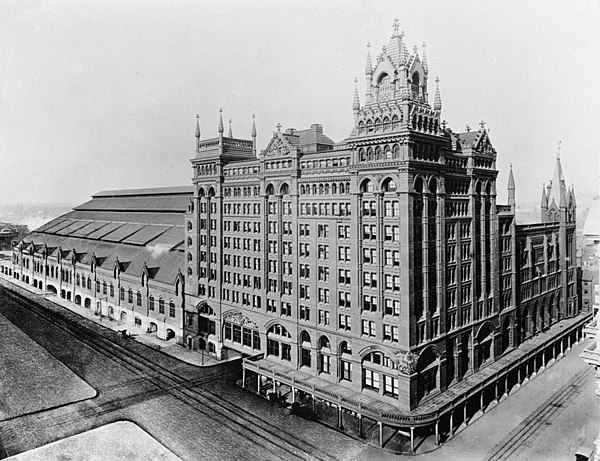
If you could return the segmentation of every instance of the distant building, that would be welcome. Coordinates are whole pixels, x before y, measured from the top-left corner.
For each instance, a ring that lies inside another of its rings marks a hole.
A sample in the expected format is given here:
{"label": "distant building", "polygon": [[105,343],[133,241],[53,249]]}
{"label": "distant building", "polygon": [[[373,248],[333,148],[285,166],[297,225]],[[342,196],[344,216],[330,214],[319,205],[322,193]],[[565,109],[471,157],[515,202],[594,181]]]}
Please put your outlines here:
{"label": "distant building", "polygon": [[323,401],[339,410],[339,426],[347,417],[360,424],[367,418],[384,426],[411,430],[434,425],[438,441],[440,425],[452,435],[455,425],[469,418],[472,403],[482,406],[539,369],[579,338],[586,316],[580,315],[575,269],[576,200],[574,190],[566,187],[559,156],[550,187],[543,189],[540,224],[518,225],[515,216],[515,184],[511,168],[508,205],[496,204],[496,151],[482,122],[479,129],[453,132],[441,118],[442,102],[437,82],[430,104],[429,69],[424,50],[409,52],[396,25],[389,43],[374,60],[367,55],[365,104],[360,104],[357,88],[353,100],[354,123],[349,138],[335,144],[317,123],[304,130],[277,128],[265,149],[258,153],[254,123],[249,141],[225,135],[221,116],[216,138],[202,139],[197,125],[192,188],[105,193],[27,236],[14,251],[14,277],[90,304],[125,322],[132,322],[167,339],[174,334],[186,347],[226,358],[230,353],[244,354],[244,381],[254,381],[258,391],[286,389],[292,402]]}

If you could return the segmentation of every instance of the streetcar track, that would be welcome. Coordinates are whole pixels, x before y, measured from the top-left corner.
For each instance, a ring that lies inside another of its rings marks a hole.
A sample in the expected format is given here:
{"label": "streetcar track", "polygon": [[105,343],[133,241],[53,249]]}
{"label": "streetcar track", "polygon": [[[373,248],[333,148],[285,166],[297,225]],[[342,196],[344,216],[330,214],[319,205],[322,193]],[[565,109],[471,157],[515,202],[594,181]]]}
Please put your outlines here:
{"label": "streetcar track", "polygon": [[[169,394],[208,417],[216,419],[238,434],[255,443],[257,438],[264,442],[261,446],[268,449],[274,456],[280,456],[282,451],[295,457],[307,457],[311,459],[327,459],[315,454],[321,450],[307,441],[297,442],[295,434],[290,433],[243,408],[236,407],[218,395],[205,389],[192,388],[205,383],[192,382],[159,364],[155,363],[115,342],[111,341],[103,335],[84,325],[78,324],[60,313],[58,318],[51,315],[46,308],[18,293],[5,289],[2,294],[16,302],[24,303],[29,310],[97,352],[133,372],[157,387],[162,392]],[[216,380],[219,376],[210,378],[210,382]],[[272,445],[280,451],[274,452]],[[156,372],[148,374],[147,369]],[[313,450],[307,452],[307,447]]]}
{"label": "streetcar track", "polygon": [[565,405],[572,399],[576,397],[578,391],[591,373],[591,369],[587,368],[577,373],[554,394],[540,407],[534,411],[520,424],[495,446],[486,458],[489,461],[497,461],[509,459],[514,454],[543,426],[545,425],[550,417],[563,409]]}

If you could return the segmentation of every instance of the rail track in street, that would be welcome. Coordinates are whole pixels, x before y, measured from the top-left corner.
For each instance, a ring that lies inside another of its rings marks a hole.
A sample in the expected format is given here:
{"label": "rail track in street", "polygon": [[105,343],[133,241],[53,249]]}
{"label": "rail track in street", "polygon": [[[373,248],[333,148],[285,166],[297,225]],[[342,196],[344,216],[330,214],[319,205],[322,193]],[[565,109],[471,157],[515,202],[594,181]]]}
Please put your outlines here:
{"label": "rail track in street", "polygon": [[[113,408],[118,409],[126,405],[169,394],[208,418],[217,421],[251,442],[258,445],[278,459],[305,459],[326,460],[331,458],[318,447],[308,441],[298,439],[298,434],[291,433],[279,425],[275,425],[263,417],[254,414],[202,386],[220,378],[217,368],[207,368],[207,376],[189,380],[179,374],[152,360],[118,342],[114,341],[97,331],[73,320],[61,313],[54,314],[37,302],[31,300],[27,297],[8,289],[0,289],[0,297],[6,302],[16,303],[74,338],[97,353],[116,363],[137,376],[134,380],[140,383],[149,382],[155,389],[104,402],[99,406],[88,406],[77,412],[76,418],[85,419],[94,417],[100,412],[109,412]],[[48,424],[67,425],[71,423],[68,415],[57,419],[48,414]],[[44,412],[40,412],[37,418],[44,419]]]}
{"label": "rail track in street", "polygon": [[547,400],[539,407],[529,415],[514,429],[498,443],[491,450],[485,458],[489,461],[499,461],[511,459],[520,449],[526,442],[531,440],[541,428],[545,426],[552,416],[559,412],[562,408],[570,403],[577,395],[579,391],[593,371],[591,367],[587,367],[577,373],[570,379]]}

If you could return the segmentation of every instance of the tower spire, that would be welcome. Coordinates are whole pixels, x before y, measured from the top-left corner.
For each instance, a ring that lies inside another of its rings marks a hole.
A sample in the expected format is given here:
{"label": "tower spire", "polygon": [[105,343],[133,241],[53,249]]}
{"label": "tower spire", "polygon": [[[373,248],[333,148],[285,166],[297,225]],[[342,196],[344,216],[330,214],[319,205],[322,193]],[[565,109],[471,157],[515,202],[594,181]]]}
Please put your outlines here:
{"label": "tower spire", "polygon": [[393,37],[399,35],[399,19],[397,18],[394,19],[393,30]]}
{"label": "tower spire", "polygon": [[512,164],[511,162],[510,167],[508,184],[507,188],[508,190],[508,204],[512,206],[516,205],[515,196],[515,188],[516,190],[513,172]]}
{"label": "tower spire", "polygon": [[367,43],[367,54],[365,68],[365,72],[367,76],[368,76],[372,75],[373,69],[371,59],[370,49],[371,47],[370,43]]}
{"label": "tower spire", "polygon": [[441,111],[442,107],[442,102],[439,87],[439,77],[436,77],[436,88],[434,98],[434,104],[433,108],[437,111]]}
{"label": "tower spire", "polygon": [[358,79],[355,77],[354,81],[355,85],[353,101],[353,111],[355,112],[359,111],[360,107],[360,103],[359,99],[358,88],[357,83],[358,85]]}
{"label": "tower spire", "polygon": [[199,151],[200,139],[201,134],[199,124],[199,114],[197,114],[196,117],[197,120],[196,125],[195,135],[196,139],[196,151]]}
{"label": "tower spire", "polygon": [[232,131],[232,121],[233,120],[229,119],[229,127],[228,136],[229,138],[233,138]]}
{"label": "tower spire", "polygon": [[256,157],[256,135],[257,137],[255,122],[255,114],[253,114],[252,117],[252,124],[251,135],[253,142],[253,153]]}
{"label": "tower spire", "polygon": [[423,68],[426,74],[428,73],[428,65],[426,53],[426,42],[423,42],[422,47],[423,52],[422,61]]}
{"label": "tower spire", "polygon": [[218,132],[222,137],[222,135],[224,131],[222,115],[222,108],[220,108],[219,111],[219,121],[218,128]]}

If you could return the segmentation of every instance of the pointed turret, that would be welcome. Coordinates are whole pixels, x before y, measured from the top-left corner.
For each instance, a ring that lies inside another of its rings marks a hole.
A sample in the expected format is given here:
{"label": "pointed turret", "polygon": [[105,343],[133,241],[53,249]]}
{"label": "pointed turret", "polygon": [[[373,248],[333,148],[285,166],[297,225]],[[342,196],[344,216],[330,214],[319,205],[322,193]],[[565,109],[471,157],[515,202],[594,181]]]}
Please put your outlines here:
{"label": "pointed turret", "polygon": [[442,102],[439,87],[439,77],[436,77],[436,88],[434,98],[434,102],[433,109],[437,111],[441,111],[442,107]]}
{"label": "pointed turret", "polygon": [[370,43],[367,43],[367,54],[365,68],[365,73],[367,76],[371,76],[373,72],[370,50],[371,46]]}
{"label": "pointed turret", "polygon": [[222,115],[222,108],[220,108],[219,111],[219,115],[218,132],[221,137],[222,137],[224,130]]}
{"label": "pointed turret", "polygon": [[232,129],[232,121],[233,120],[229,119],[229,125],[228,136],[229,138],[233,138]]}
{"label": "pointed turret", "polygon": [[561,208],[566,208],[567,204],[567,193],[562,168],[560,157],[560,146],[561,142],[559,140],[557,149],[555,169],[553,178],[550,184],[550,190],[548,194],[548,200],[549,206],[553,200],[555,204]]}
{"label": "pointed turret", "polygon": [[360,104],[357,83],[358,85],[358,80],[356,77],[354,81],[355,85],[353,101],[353,111],[356,115],[360,109]]}
{"label": "pointed turret", "polygon": [[199,124],[199,114],[197,114],[196,117],[197,120],[195,133],[196,141],[196,151],[199,151],[200,140],[201,134]]}
{"label": "pointed turret", "polygon": [[509,176],[507,188],[508,190],[508,204],[512,206],[516,206],[515,194],[515,190],[516,190],[513,172],[512,164],[511,162],[510,167]]}
{"label": "pointed turret", "polygon": [[547,215],[548,209],[548,197],[546,193],[546,188],[545,183],[542,188],[541,203],[540,202],[541,212],[541,221],[543,222],[547,222],[548,214]]}
{"label": "pointed turret", "polygon": [[257,135],[255,123],[255,114],[253,114],[252,117],[252,124],[251,135],[253,143],[253,152],[256,157],[256,139]]}

